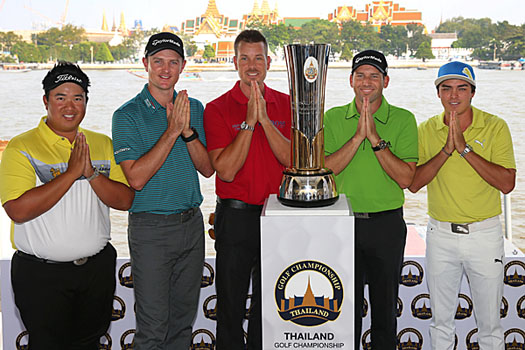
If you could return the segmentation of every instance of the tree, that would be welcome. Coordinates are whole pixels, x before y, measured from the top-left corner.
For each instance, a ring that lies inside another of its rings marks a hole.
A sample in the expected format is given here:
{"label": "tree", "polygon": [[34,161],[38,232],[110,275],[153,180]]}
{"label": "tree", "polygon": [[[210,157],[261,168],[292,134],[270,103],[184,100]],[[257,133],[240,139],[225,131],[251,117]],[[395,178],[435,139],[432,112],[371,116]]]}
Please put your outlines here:
{"label": "tree", "polygon": [[347,62],[352,60],[353,58],[353,53],[350,47],[350,46],[345,44],[343,47],[342,52],[340,58],[342,60],[347,61]]}
{"label": "tree", "polygon": [[102,43],[98,45],[97,50],[94,57],[95,61],[102,62],[111,62],[115,61],[106,43]]}
{"label": "tree", "polygon": [[207,60],[208,60],[215,57],[215,52],[214,48],[210,45],[205,45],[203,56],[204,59]]}
{"label": "tree", "polygon": [[0,51],[5,51],[9,52],[14,45],[20,42],[22,42],[22,37],[18,35],[17,35],[12,31],[8,31],[10,32],[0,32]]}
{"label": "tree", "polygon": [[406,28],[408,37],[408,47],[412,53],[416,52],[420,46],[423,42],[427,42],[430,46],[432,39],[428,36],[424,34],[424,27],[420,25],[414,24],[408,24]]}
{"label": "tree", "polygon": [[391,54],[396,56],[400,56],[406,49],[408,41],[408,34],[407,29],[403,26],[396,26],[386,25],[381,28],[381,32],[379,36],[382,40],[383,44],[381,48],[385,55]]}
{"label": "tree", "polygon": [[431,50],[431,44],[425,41],[421,43],[416,52],[415,57],[423,60],[424,63],[426,59],[431,59],[435,58]]}
{"label": "tree", "polygon": [[191,57],[195,55],[198,49],[198,47],[194,41],[190,41],[185,43],[185,49],[187,56]]}
{"label": "tree", "polygon": [[327,44],[331,44],[331,53],[341,52],[342,45],[339,34],[339,30],[336,23],[325,20],[316,20],[318,19],[305,23],[298,31],[298,38],[302,44],[314,43]]}
{"label": "tree", "polygon": [[19,62],[23,62],[32,63],[42,62],[42,57],[40,52],[36,45],[31,44],[24,42],[17,42],[12,48],[11,53],[18,57]]}

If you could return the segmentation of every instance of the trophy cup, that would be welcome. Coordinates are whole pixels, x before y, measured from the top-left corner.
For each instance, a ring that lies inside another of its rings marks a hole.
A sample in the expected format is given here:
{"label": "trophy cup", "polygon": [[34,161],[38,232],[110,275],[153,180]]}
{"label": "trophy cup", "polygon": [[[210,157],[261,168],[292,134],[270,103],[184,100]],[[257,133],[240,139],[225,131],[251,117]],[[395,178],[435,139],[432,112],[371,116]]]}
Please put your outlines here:
{"label": "trophy cup", "polygon": [[292,111],[292,165],[283,174],[278,199],[282,204],[294,207],[318,207],[327,206],[335,203],[338,199],[333,172],[324,168],[324,132],[323,127],[325,88],[330,45],[326,44],[316,44],[306,45],[294,44],[285,46],[285,51]]}

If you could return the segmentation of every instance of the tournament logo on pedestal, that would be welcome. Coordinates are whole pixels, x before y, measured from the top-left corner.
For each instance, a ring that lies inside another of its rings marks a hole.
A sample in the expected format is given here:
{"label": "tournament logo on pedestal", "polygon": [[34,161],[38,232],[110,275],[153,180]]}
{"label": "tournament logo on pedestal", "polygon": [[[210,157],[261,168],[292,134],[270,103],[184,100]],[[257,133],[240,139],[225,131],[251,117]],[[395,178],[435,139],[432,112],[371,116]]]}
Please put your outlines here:
{"label": "tournament logo on pedestal", "polygon": [[[430,319],[432,316],[431,307],[427,305],[427,300],[430,305],[430,296],[428,293],[424,293],[419,295],[414,298],[411,304],[411,309],[413,317],[424,320]],[[420,300],[424,300],[422,302],[418,303]]]}
{"label": "tournament logo on pedestal", "polygon": [[[455,319],[460,320],[465,319],[471,317],[473,310],[473,304],[472,300],[466,295],[461,293],[459,295],[459,300],[457,310],[456,312]],[[467,303],[467,307],[462,306],[462,300],[463,300]]]}
{"label": "tournament logo on pedestal", "polygon": [[511,328],[504,333],[505,349],[506,350],[521,350],[525,349],[525,332],[522,330],[518,328]]}
{"label": "tournament logo on pedestal", "polygon": [[[424,273],[423,269],[421,265],[415,261],[405,261],[402,266],[402,273],[400,277],[400,283],[405,286],[409,287],[413,287],[418,285],[422,283],[423,279]],[[413,272],[412,268],[409,268],[407,274],[403,274],[406,271],[405,266],[412,266],[417,269],[418,273]]]}
{"label": "tournament logo on pedestal", "polygon": [[336,272],[329,266],[321,262],[309,260],[297,262],[287,267],[281,274],[277,280],[275,288],[275,298],[278,309],[279,316],[285,321],[290,321],[301,326],[318,326],[323,324],[328,321],[334,321],[340,315],[343,298],[343,287],[342,282]]}
{"label": "tournament logo on pedestal", "polygon": [[398,340],[397,349],[402,350],[421,350],[423,343],[423,337],[421,333],[417,330],[413,328],[405,328],[399,332],[398,337],[397,335]]}
{"label": "tournament logo on pedestal", "polygon": [[[520,261],[516,260],[506,264],[504,271],[505,276],[504,279],[504,283],[510,286],[515,287],[520,287],[525,285],[525,263]],[[513,271],[515,272],[509,275],[509,269],[513,266],[516,266]],[[521,273],[518,273],[519,267],[521,267]]]}

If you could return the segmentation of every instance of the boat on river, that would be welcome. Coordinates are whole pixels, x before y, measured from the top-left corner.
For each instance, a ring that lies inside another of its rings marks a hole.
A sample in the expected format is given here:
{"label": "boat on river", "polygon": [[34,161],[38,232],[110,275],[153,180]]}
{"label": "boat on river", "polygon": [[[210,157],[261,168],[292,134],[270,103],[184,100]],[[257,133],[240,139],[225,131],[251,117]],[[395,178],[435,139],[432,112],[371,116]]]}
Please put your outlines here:
{"label": "boat on river", "polygon": [[32,70],[27,66],[23,64],[19,64],[3,63],[4,64],[0,64],[0,72],[17,73],[18,73],[28,72]]}

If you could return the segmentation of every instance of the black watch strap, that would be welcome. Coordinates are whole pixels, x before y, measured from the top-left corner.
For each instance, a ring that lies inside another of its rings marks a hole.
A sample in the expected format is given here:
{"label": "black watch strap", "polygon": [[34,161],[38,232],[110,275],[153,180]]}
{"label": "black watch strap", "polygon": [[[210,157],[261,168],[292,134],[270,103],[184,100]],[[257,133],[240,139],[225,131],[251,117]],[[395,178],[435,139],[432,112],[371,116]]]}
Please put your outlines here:
{"label": "black watch strap", "polygon": [[382,150],[386,148],[390,148],[391,146],[390,142],[388,140],[388,142],[381,139],[378,143],[378,145],[374,147],[372,147],[372,150],[375,152]]}
{"label": "black watch strap", "polygon": [[188,137],[184,137],[184,136],[181,132],[181,137],[183,141],[187,143],[192,141],[198,138],[198,134],[195,128],[193,127],[189,128],[193,131],[193,134]]}

